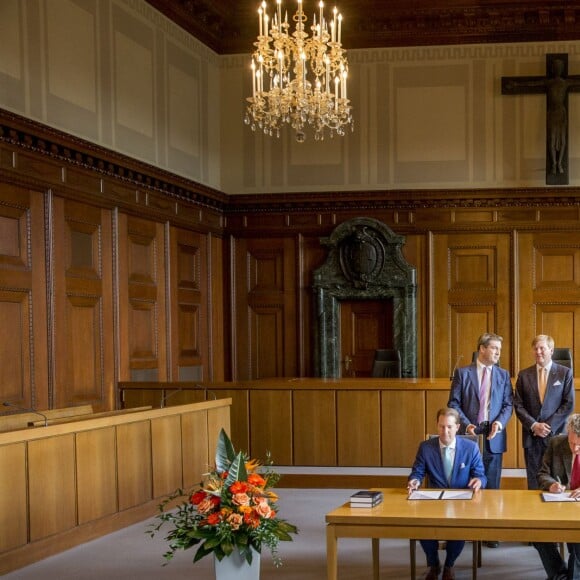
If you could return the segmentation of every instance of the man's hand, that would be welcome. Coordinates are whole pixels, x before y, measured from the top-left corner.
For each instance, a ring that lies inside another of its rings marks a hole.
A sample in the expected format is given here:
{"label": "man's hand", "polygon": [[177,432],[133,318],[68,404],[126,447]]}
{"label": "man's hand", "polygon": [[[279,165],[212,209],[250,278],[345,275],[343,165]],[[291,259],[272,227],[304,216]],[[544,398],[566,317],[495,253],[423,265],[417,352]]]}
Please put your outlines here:
{"label": "man's hand", "polygon": [[407,486],[407,490],[409,495],[414,491],[418,489],[420,485],[419,481],[415,479],[411,479],[413,480],[409,480]]}
{"label": "man's hand", "polygon": [[551,427],[549,424],[545,423],[536,422],[532,427],[533,434],[539,437],[544,438],[548,436],[551,432]]}
{"label": "man's hand", "polygon": [[491,428],[487,438],[489,440],[493,439],[501,430],[500,428],[500,424],[496,421],[494,421],[491,426]]}
{"label": "man's hand", "polygon": [[550,485],[550,486],[548,490],[549,492],[554,493],[563,493],[566,489],[566,487],[559,482],[555,482]]}
{"label": "man's hand", "polygon": [[478,491],[482,487],[482,483],[480,479],[478,478],[473,478],[468,482],[468,487],[474,490],[474,491]]}
{"label": "man's hand", "polygon": [[473,436],[476,436],[475,429],[476,431],[476,426],[472,424],[471,424],[466,427],[466,434]]}

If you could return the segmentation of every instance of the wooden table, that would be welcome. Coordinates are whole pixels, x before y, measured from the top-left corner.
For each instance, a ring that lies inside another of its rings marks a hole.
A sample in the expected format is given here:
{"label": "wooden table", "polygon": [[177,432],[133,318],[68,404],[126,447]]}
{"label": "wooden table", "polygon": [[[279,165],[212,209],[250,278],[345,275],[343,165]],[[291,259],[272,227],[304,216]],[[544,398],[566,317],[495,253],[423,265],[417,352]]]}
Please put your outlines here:
{"label": "wooden table", "polygon": [[372,560],[374,580],[379,579],[379,538],[435,539],[439,540],[528,541],[580,542],[580,502],[568,502],[548,503],[544,502],[539,491],[517,490],[483,490],[475,494],[472,500],[430,500],[414,501],[408,500],[406,489],[383,489],[384,502],[375,508],[350,508],[348,503],[327,514],[327,580],[337,580],[338,574],[337,558],[338,538],[372,538]]}

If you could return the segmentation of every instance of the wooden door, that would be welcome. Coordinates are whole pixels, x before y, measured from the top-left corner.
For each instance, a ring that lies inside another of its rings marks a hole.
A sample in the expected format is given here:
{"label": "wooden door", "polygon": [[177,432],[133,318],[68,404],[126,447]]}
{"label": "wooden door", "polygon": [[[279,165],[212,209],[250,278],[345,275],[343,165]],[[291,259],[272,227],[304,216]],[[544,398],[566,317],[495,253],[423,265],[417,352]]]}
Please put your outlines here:
{"label": "wooden door", "polygon": [[393,348],[393,302],[391,298],[382,300],[363,300],[341,301],[340,305],[341,319],[341,348],[342,376],[370,377],[371,373],[375,350],[381,348]]}

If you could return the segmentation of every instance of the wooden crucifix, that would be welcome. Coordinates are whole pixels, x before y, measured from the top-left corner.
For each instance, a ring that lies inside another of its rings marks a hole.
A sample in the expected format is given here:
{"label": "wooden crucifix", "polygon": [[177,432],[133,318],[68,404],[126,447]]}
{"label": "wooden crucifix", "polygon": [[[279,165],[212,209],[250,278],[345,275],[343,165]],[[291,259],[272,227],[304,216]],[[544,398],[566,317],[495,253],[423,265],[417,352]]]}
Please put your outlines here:
{"label": "wooden crucifix", "polygon": [[546,76],[542,77],[538,76],[502,77],[502,94],[546,94],[546,185],[565,185],[569,184],[568,157],[568,92],[580,92],[580,75],[568,76],[568,54],[546,54]]}

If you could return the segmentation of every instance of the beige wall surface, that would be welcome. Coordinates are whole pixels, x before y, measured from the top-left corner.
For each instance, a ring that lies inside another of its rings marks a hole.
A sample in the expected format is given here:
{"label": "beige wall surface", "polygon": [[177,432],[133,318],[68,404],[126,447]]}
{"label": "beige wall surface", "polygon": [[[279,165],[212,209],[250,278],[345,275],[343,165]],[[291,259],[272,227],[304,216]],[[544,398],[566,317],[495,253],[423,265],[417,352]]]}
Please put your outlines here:
{"label": "beige wall surface", "polygon": [[[355,126],[345,137],[316,142],[311,135],[299,145],[288,130],[279,139],[252,132],[243,122],[246,98],[251,90],[249,54],[220,57],[141,0],[1,0],[0,7],[0,107],[128,155],[229,194],[401,189],[440,189],[542,187],[545,183],[545,97],[541,95],[501,95],[501,76],[546,75],[546,53],[568,53],[570,75],[580,73],[580,41],[568,42],[392,48],[349,51],[349,93],[354,108]],[[570,185],[580,185],[580,123],[574,121],[580,113],[580,96],[571,92],[569,101],[570,123]],[[344,45],[348,49],[348,22],[344,22]]]}
{"label": "beige wall surface", "polygon": [[[352,100],[355,122],[354,132],[342,137],[316,142],[311,135],[300,145],[287,130],[278,140],[240,126],[249,79],[248,56],[224,57],[222,69],[222,162],[229,170],[222,175],[222,189],[228,193],[273,193],[291,191],[496,188],[541,187],[545,185],[546,99],[544,95],[501,95],[501,76],[546,75],[546,53],[568,53],[569,75],[580,74],[580,42],[554,42],[537,44],[468,45],[347,51],[349,62],[349,96]],[[576,121],[580,112],[580,95],[569,93],[569,125],[570,185],[580,185],[580,124]],[[348,49],[348,28],[346,24],[343,45]]]}
{"label": "beige wall surface", "polygon": [[0,12],[0,107],[212,187],[220,189],[219,136],[220,113],[218,107],[212,106],[219,92],[219,57],[142,0],[1,0]]}

